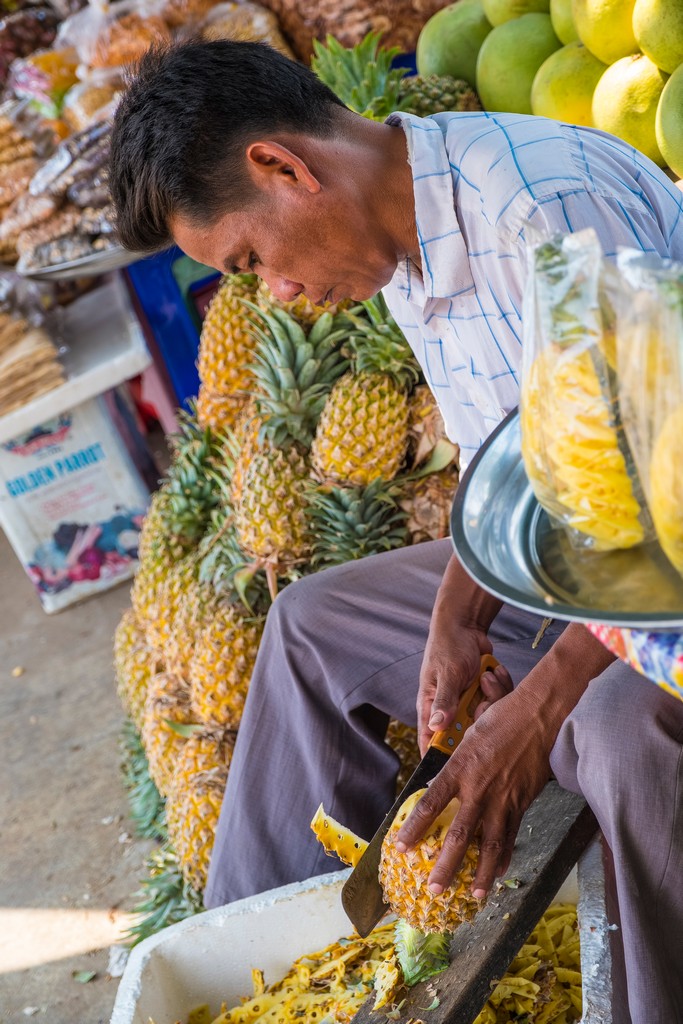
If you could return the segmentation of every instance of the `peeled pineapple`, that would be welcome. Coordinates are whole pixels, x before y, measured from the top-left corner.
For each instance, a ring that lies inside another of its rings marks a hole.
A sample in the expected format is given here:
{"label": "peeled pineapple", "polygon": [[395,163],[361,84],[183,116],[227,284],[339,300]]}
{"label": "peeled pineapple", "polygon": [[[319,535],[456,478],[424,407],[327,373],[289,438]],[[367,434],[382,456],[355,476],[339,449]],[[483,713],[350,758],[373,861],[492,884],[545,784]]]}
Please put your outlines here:
{"label": "peeled pineapple", "polygon": [[423,933],[436,933],[451,932],[462,922],[471,919],[483,903],[472,895],[471,888],[476,868],[478,853],[476,846],[470,844],[460,870],[451,885],[439,895],[434,894],[427,888],[429,876],[440,853],[445,835],[459,809],[459,801],[455,797],[433,823],[425,837],[415,846],[402,854],[396,849],[394,841],[398,831],[426,790],[422,789],[410,796],[401,807],[384,840],[380,863],[380,879],[386,899],[392,910],[412,927]]}
{"label": "peeled pineapple", "polygon": [[680,469],[683,458],[683,407],[668,415],[654,443],[650,466],[650,508],[659,541],[668,558],[679,572],[683,574],[683,482]]}

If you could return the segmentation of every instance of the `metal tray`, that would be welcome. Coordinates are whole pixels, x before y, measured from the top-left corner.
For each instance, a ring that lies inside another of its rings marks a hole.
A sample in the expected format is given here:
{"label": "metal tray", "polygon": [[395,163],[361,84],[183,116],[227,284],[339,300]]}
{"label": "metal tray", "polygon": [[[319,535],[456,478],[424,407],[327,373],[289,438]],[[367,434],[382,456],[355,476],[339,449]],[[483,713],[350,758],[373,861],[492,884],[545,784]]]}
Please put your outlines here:
{"label": "metal tray", "polygon": [[96,251],[71,261],[25,271],[21,273],[23,277],[35,280],[64,280],[72,278],[98,275],[124,267],[142,258],[139,254],[131,252],[120,246],[101,251]]}
{"label": "metal tray", "polygon": [[479,585],[507,603],[541,615],[564,620],[601,623],[634,628],[667,629],[683,626],[683,578],[673,569],[656,541],[633,549],[603,553],[573,547],[564,531],[555,527],[536,501],[522,463],[519,415],[515,410],[500,424],[472,460],[457,489],[451,515],[451,533],[455,550],[466,570]]}

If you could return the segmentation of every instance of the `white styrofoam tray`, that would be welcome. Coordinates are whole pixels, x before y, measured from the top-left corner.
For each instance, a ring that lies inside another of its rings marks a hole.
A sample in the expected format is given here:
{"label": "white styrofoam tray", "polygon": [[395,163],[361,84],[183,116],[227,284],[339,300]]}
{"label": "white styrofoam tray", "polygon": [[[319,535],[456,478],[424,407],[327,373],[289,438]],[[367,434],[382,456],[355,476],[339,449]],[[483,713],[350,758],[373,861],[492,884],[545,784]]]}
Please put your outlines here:
{"label": "white styrofoam tray", "polygon": [[[110,1024],[171,1024],[186,1020],[190,1010],[206,1002],[216,1015],[223,1001],[232,1007],[252,991],[251,968],[263,969],[268,985],[282,977],[297,957],[323,948],[341,937],[354,933],[341,905],[340,890],[349,873],[347,869],[286,886],[206,912],[169,927],[133,948],[118,989]],[[600,847],[594,843],[556,896],[559,901],[579,902],[585,1011],[582,1024],[612,1024],[609,1006],[607,923],[604,912],[604,879]]]}

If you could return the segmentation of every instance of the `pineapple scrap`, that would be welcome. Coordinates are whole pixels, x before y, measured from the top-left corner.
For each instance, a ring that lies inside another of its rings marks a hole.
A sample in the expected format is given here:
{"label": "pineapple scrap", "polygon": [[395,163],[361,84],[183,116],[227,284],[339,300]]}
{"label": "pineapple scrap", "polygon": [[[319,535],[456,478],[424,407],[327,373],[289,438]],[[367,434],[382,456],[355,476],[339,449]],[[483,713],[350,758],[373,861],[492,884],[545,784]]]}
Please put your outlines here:
{"label": "pineapple scrap", "polygon": [[576,908],[570,904],[556,904],[549,909],[539,922],[501,980],[497,982],[487,1003],[473,1024],[507,1024],[522,1018],[529,1024],[573,1024],[582,1018],[582,982],[580,966],[580,951]]}

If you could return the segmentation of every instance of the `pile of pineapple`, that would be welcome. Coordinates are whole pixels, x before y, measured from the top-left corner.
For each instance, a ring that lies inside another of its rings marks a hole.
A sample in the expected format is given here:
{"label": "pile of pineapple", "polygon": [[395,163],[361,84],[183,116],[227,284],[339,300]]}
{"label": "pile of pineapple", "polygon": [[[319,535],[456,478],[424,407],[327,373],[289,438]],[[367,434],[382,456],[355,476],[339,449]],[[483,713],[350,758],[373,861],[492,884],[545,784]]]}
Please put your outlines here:
{"label": "pile of pineapple", "polygon": [[[140,535],[139,568],[132,589],[132,607],[124,614],[116,632],[115,657],[119,694],[133,726],[128,745],[137,766],[131,787],[150,834],[169,836],[161,870],[158,856],[151,870],[159,890],[184,888],[189,901],[175,911],[178,918],[196,907],[205,884],[216,824],[249,683],[269,607],[283,587],[306,574],[365,555],[447,535],[450,508],[457,481],[457,448],[445,436],[441,418],[410,349],[379,295],[359,305],[316,307],[303,297],[282,303],[253,275],[231,275],[222,279],[203,324],[198,362],[201,386],[193,414],[183,415],[166,478],[154,496]],[[393,721],[386,736],[402,762],[401,784],[418,757],[414,730]],[[162,916],[157,892],[151,891],[143,906]]]}

